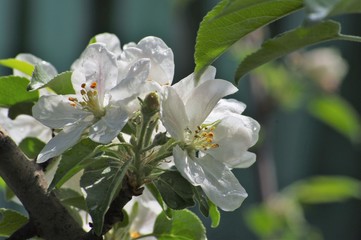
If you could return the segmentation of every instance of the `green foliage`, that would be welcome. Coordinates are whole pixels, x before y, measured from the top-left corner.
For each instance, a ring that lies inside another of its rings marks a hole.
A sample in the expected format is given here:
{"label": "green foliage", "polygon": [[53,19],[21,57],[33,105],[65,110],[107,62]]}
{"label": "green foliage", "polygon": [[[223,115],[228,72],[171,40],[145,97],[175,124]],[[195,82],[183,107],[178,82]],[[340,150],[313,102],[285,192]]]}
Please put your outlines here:
{"label": "green foliage", "polygon": [[70,206],[72,206],[78,209],[84,210],[86,211],[87,209],[85,200],[82,194],[77,191],[74,190],[69,188],[62,188],[54,190],[54,192],[58,199],[64,204]]}
{"label": "green foliage", "polygon": [[[198,31],[197,36],[195,54],[195,61],[196,65],[195,70],[196,76],[199,77],[207,67],[236,42],[248,34],[263,26],[267,25],[295,11],[302,9],[304,5],[303,1],[280,1],[260,0],[254,1],[250,0],[246,1],[238,0],[223,0],[208,13],[203,20]],[[305,4],[308,14],[306,19],[307,27],[303,26],[285,33],[280,36],[270,40],[263,45],[259,50],[245,59],[238,67],[235,78],[236,82],[249,71],[263,64],[278,58],[298,49],[325,41],[332,40],[344,40],[361,42],[361,37],[344,35],[340,34],[341,27],[338,23],[330,21],[322,22],[320,21],[332,16],[357,12],[361,12],[361,6],[358,0],[334,0],[330,1],[326,0],[305,0]]]}
{"label": "green foliage", "polygon": [[0,107],[9,107],[22,102],[32,102],[37,100],[39,96],[39,95],[38,91],[30,92],[29,93],[26,89],[27,85],[29,82],[29,80],[23,77],[13,76],[7,76],[3,77],[0,77]]}
{"label": "green foliage", "polygon": [[48,87],[58,94],[64,94],[62,95],[69,94],[75,94],[75,91],[72,84],[71,79],[72,72],[68,71],[61,73],[56,76],[52,79],[46,84],[42,87]]}
{"label": "green foliage", "polygon": [[154,182],[160,193],[165,203],[171,208],[177,210],[182,209],[193,206],[195,203],[193,199],[193,195],[192,186],[188,181],[181,176],[179,172],[175,171],[167,171],[158,177]]}
{"label": "green foliage", "polygon": [[194,60],[196,64],[195,71],[198,77],[199,77],[206,68],[208,66],[232,45],[246,35],[261,27],[271,23],[289,14],[302,8],[303,4],[303,0],[223,0],[206,15],[200,25],[197,35]]}
{"label": "green foliage", "polygon": [[45,145],[46,144],[36,138],[30,137],[23,139],[19,144],[20,149],[21,149],[26,156],[31,159],[35,159]]}
{"label": "green foliage", "polygon": [[296,50],[310,45],[329,40],[336,39],[340,36],[340,24],[336,22],[332,21],[321,22],[321,23],[306,27],[301,27],[294,29],[279,36],[264,43],[260,49],[254,53],[246,57],[241,63],[238,67],[235,77],[237,83],[240,78],[253,69],[278,58],[283,56]]}
{"label": "green foliage", "polygon": [[18,229],[26,223],[27,223],[28,219],[28,218],[17,212],[9,209],[0,208],[0,213],[1,217],[0,224],[0,236],[4,237],[8,237],[12,234]]}
{"label": "green foliage", "polygon": [[158,240],[201,240],[206,239],[205,229],[198,217],[190,211],[185,209],[183,210],[173,211],[173,217],[170,219],[163,213],[160,214],[156,220],[154,227],[154,230],[152,235],[156,236]]}
{"label": "green foliage", "polygon": [[359,142],[361,139],[361,124],[360,117],[356,111],[349,103],[340,97],[336,95],[325,95],[314,98],[310,102],[308,108],[311,114],[322,121],[330,126],[354,142]]}
{"label": "green foliage", "polygon": [[123,179],[127,171],[129,166],[132,161],[128,161],[124,164],[121,164],[121,162],[113,159],[103,158],[102,157],[101,161],[97,161],[90,165],[84,169],[84,173],[81,178],[80,184],[83,190],[86,194],[86,200],[88,211],[92,218],[94,226],[94,230],[97,235],[101,235],[104,219],[105,214],[109,207],[112,201],[115,197],[121,188]]}
{"label": "green foliage", "polygon": [[56,74],[49,66],[50,64],[46,62],[42,62],[40,63],[35,65],[35,66],[30,82],[28,86],[28,90],[35,90],[41,88],[51,80],[53,79]]}
{"label": "green foliage", "polygon": [[344,201],[352,198],[361,199],[361,182],[355,179],[349,177],[341,176],[317,176],[297,182],[286,188],[285,192],[289,197],[293,198],[302,203],[314,204]]}
{"label": "green foliage", "polygon": [[35,67],[31,64],[24,61],[19,60],[14,58],[11,58],[7,59],[1,59],[0,61],[0,65],[1,65],[18,70],[29,76],[31,76],[33,72]]}
{"label": "green foliage", "polygon": [[211,227],[214,228],[218,227],[218,226],[220,222],[220,213],[217,207],[213,202],[209,201],[208,200],[209,208],[209,215],[211,219],[212,222]]}
{"label": "green foliage", "polygon": [[49,187],[49,191],[56,187],[58,188],[62,185],[73,176],[87,166],[95,162],[94,154],[95,154],[94,150],[99,144],[94,142],[89,139],[84,139],[78,143],[69,150],[65,152],[62,156],[58,167],[54,177]]}

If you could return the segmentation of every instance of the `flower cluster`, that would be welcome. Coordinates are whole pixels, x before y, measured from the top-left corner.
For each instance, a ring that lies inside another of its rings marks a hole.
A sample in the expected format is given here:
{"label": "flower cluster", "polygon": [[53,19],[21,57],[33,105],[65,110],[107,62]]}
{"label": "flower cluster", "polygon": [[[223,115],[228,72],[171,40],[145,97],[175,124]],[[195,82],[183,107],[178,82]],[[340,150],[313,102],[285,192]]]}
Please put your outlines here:
{"label": "flower cluster", "polygon": [[[41,97],[33,109],[33,116],[44,125],[56,130],[57,134],[49,141],[39,155],[37,161],[41,163],[60,155],[86,137],[97,143],[106,144],[123,141],[135,146],[132,150],[135,161],[133,171],[141,180],[138,184],[144,184],[153,173],[145,165],[157,168],[164,163],[173,163],[178,172],[194,186],[200,186],[211,201],[224,210],[231,211],[239,207],[248,195],[231,171],[234,168],[246,168],[255,162],[255,154],[248,152],[249,148],[255,144],[258,138],[259,124],[251,118],[242,115],[246,105],[236,100],[223,98],[236,92],[237,88],[227,80],[215,79],[216,69],[210,66],[197,81],[193,73],[173,85],[174,65],[172,50],[161,39],[154,37],[147,37],[137,43],[131,43],[121,47],[118,38],[112,34],[105,33],[95,36],[92,41],[71,67],[72,72],[71,81],[76,94],[62,95],[47,94]],[[147,119],[144,108],[149,105],[149,99],[153,99],[154,111]],[[136,128],[134,134],[122,130],[127,126],[131,129]],[[122,138],[128,134],[129,138]],[[163,136],[163,141],[158,141]],[[137,128],[137,124],[143,126]]]}

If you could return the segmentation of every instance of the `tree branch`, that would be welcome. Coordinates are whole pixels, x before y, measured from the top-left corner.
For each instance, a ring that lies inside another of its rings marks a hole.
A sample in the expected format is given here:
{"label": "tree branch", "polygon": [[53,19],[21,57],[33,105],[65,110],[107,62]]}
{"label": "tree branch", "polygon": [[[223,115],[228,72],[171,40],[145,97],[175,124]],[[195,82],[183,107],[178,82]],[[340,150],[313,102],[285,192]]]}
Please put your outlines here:
{"label": "tree branch", "polygon": [[[13,237],[16,235],[29,237],[28,235],[37,235],[45,239],[58,240],[79,240],[84,236],[85,232],[71,216],[57,198],[52,194],[47,194],[47,183],[45,180],[43,172],[34,162],[29,161],[3,129],[0,128],[0,175],[20,200],[28,212],[30,217],[29,223],[16,232],[11,239],[22,239]],[[30,232],[25,234],[25,230]]]}

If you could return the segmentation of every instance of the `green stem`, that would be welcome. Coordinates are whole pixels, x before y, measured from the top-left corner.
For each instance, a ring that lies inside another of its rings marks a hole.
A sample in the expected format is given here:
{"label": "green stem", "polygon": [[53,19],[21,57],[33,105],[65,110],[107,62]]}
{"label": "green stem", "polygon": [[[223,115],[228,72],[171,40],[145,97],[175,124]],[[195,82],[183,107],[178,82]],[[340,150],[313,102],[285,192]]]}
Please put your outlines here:
{"label": "green stem", "polygon": [[357,42],[361,42],[361,37],[357,36],[349,35],[345,35],[341,34],[336,38],[339,40],[343,40]]}

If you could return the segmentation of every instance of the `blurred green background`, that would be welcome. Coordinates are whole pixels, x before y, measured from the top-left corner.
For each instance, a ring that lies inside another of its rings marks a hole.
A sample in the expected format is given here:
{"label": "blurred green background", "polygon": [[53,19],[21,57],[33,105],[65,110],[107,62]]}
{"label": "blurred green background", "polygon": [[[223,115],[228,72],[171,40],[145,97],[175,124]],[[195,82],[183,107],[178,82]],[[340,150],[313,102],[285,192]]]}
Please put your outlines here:
{"label": "blurred green background", "polygon": [[[211,229],[209,219],[204,219],[207,228],[209,240],[268,239],[319,239],[336,240],[341,239],[354,240],[361,239],[361,187],[356,180],[361,178],[361,147],[359,139],[361,106],[361,70],[360,66],[361,44],[348,42],[330,42],[316,47],[335,47],[347,63],[348,71],[341,83],[337,83],[330,89],[326,78],[326,86],[318,81],[301,63],[308,63],[304,54],[290,56],[283,60],[260,68],[240,82],[240,91],[235,97],[246,103],[248,107],[245,114],[251,116],[261,123],[262,129],[259,144],[252,149],[258,154],[258,160],[250,169],[233,170],[249,194],[242,207],[234,212],[223,212],[219,228]],[[123,44],[133,41],[137,42],[145,36],[152,35],[162,38],[173,50],[175,58],[175,82],[191,73],[194,68],[193,55],[197,29],[202,18],[218,1],[212,0],[124,0],[120,1],[72,0],[0,0],[0,59],[13,57],[22,52],[31,53],[51,63],[61,72],[67,70],[83,50],[91,37],[99,33],[108,32],[115,33]],[[268,28],[248,39],[250,43],[244,42],[237,43],[234,48],[215,62],[218,78],[232,80],[241,56],[247,53],[265,36],[272,36],[298,25],[302,22],[302,13],[298,13],[273,24]],[[342,23],[344,33],[361,36],[361,15],[351,15],[339,18]],[[335,183],[328,179],[316,179],[316,185],[304,184],[299,188],[295,187],[289,191],[290,185],[300,180],[306,180],[317,175],[351,177],[351,179],[337,178]],[[0,75],[11,74],[8,69],[0,68]],[[316,64],[325,60],[316,57]],[[279,192],[288,187],[287,191]]]}

